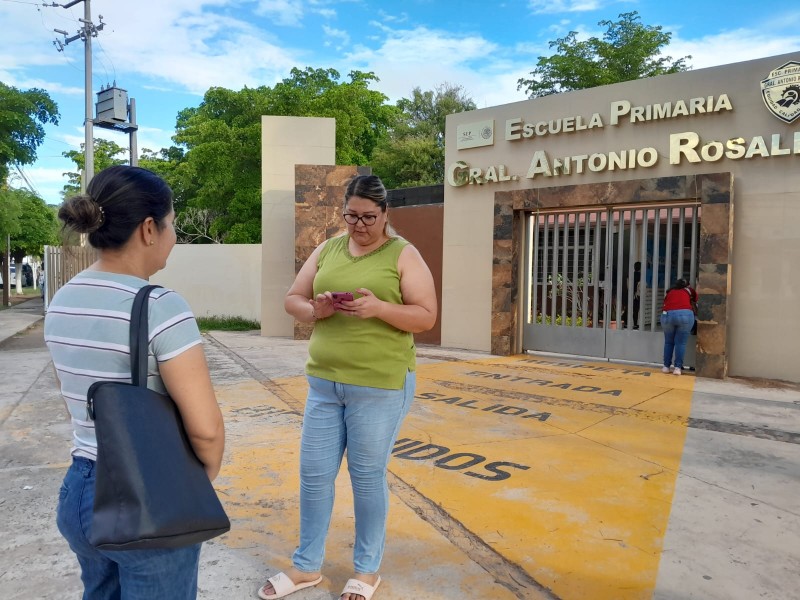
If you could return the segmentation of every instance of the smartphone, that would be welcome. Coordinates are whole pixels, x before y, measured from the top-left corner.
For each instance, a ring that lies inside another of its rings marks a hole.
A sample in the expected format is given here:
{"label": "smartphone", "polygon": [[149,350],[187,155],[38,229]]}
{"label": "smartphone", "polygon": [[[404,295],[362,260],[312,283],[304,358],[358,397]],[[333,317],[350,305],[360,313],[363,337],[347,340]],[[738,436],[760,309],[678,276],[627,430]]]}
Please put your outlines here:
{"label": "smartphone", "polygon": [[331,294],[334,302],[352,301],[354,298],[352,292],[332,292]]}

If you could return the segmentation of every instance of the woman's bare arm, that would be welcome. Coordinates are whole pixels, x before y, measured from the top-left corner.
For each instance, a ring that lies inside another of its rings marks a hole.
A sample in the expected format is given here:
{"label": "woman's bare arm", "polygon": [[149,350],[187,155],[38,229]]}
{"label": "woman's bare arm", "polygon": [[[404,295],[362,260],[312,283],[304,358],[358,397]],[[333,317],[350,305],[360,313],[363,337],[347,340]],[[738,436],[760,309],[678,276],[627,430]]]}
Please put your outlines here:
{"label": "woman's bare arm", "polygon": [[220,470],[224,448],[225,436],[223,418],[215,395],[202,345],[196,345],[177,356],[159,364],[159,371],[169,394],[178,407],[185,428],[191,444],[198,458],[204,465],[210,480],[214,481]]}
{"label": "woman's bare arm", "polygon": [[301,322],[311,322],[331,316],[334,311],[331,297],[321,294],[315,298],[313,292],[313,284],[317,271],[319,256],[326,242],[322,242],[313,252],[304,264],[291,287],[285,297],[284,305],[286,312]]}

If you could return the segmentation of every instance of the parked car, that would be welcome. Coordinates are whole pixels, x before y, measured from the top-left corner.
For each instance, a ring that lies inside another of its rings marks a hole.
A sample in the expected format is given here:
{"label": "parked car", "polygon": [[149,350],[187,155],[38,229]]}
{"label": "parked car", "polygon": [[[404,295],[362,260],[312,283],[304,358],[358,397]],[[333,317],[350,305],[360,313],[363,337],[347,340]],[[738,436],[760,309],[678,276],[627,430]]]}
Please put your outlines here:
{"label": "parked car", "polygon": [[[33,287],[33,271],[31,266],[26,263],[22,265],[22,285],[25,287]],[[11,287],[16,286],[16,265],[12,264],[10,267],[10,277]],[[2,289],[3,284],[2,273],[2,269],[0,269],[0,289]]]}
{"label": "parked car", "polygon": [[[16,269],[15,265],[10,265],[10,278],[11,286],[16,286]],[[2,269],[0,269],[0,288],[1,290],[4,284],[2,276]]]}

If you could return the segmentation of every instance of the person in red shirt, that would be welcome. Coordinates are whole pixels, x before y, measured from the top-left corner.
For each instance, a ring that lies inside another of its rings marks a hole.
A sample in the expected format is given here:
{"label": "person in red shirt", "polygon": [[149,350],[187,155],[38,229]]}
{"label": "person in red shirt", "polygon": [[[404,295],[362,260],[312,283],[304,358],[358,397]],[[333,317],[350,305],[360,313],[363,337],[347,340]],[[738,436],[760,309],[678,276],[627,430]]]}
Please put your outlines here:
{"label": "person in red shirt", "polygon": [[695,320],[694,308],[698,297],[696,291],[690,287],[685,279],[678,279],[666,292],[661,315],[661,323],[665,338],[662,369],[663,373],[669,373],[672,365],[672,374],[681,375],[685,351],[689,335]]}

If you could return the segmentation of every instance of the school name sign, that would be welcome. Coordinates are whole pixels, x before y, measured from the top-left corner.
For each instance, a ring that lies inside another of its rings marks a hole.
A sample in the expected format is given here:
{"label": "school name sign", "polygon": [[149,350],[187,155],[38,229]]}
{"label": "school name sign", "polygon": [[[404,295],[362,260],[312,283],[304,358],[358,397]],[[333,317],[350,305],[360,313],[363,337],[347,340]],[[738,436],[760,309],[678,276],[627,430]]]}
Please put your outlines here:
{"label": "school name sign", "polygon": [[[596,112],[590,115],[577,115],[542,121],[526,121],[521,117],[508,119],[503,123],[502,137],[508,143],[523,144],[530,141],[544,143],[555,136],[619,126],[623,124],[636,124],[681,118],[706,116],[734,111],[733,103],[727,94],[670,101],[656,104],[634,105],[627,100],[612,101],[606,113]],[[447,167],[446,177],[449,185],[455,187],[517,181],[523,178],[531,180],[579,175],[586,172],[597,172],[651,168],[665,158],[653,145],[639,148],[626,148],[588,154],[557,156],[543,149],[535,149],[526,173],[511,173],[505,165],[473,165],[464,160],[458,160]],[[777,133],[747,138],[733,137],[723,140],[703,139],[697,131],[682,131],[669,134],[667,141],[669,164],[680,165],[684,163],[713,163],[724,159],[742,160],[800,154],[800,131],[791,134]],[[493,145],[495,136],[494,119],[461,125],[457,129],[457,146],[459,150]]]}

